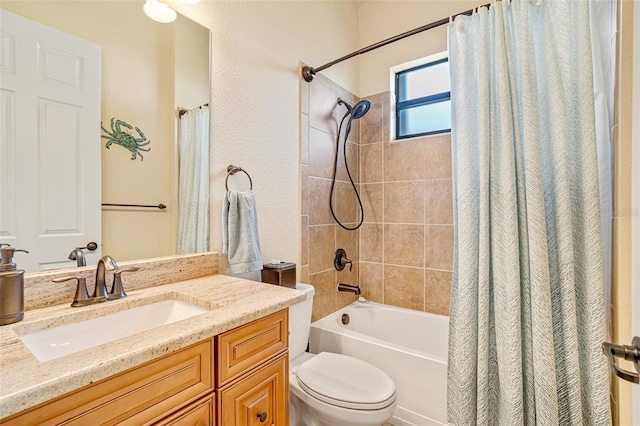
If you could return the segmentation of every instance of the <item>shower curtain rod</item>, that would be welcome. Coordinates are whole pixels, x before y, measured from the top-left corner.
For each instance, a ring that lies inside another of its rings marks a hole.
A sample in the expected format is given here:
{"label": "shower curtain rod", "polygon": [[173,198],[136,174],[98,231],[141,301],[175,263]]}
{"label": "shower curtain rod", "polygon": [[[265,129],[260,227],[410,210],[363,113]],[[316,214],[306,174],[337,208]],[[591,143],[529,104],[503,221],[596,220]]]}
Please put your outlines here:
{"label": "shower curtain rod", "polygon": [[[302,76],[306,82],[312,82],[316,73],[358,55],[363,54],[411,36],[423,32],[446,24],[460,15],[471,15],[478,8],[474,8],[451,16],[411,30],[392,37],[358,50],[333,61],[316,68],[307,66],[302,67]],[[492,3],[488,3],[478,7],[489,7]]]}
{"label": "shower curtain rod", "polygon": [[[178,106],[177,108],[179,115],[179,117],[181,117],[188,112],[191,111],[191,110],[181,107]],[[202,105],[195,108],[193,109],[198,109],[207,106],[209,106],[209,103],[206,103]]]}

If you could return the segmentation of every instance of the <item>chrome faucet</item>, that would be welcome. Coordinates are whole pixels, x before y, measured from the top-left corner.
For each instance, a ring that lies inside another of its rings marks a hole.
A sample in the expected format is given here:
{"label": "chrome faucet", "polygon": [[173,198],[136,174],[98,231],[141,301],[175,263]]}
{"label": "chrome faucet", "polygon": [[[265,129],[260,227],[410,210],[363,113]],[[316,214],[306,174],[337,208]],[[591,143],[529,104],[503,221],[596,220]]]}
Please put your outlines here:
{"label": "chrome faucet", "polygon": [[[133,272],[141,269],[137,267],[132,267],[125,269],[119,269],[115,260],[110,256],[103,256],[98,262],[95,275],[95,286],[93,295],[90,297],[87,290],[86,279],[83,275],[68,276],[57,278],[51,281],[58,283],[76,279],[77,283],[77,289],[71,306],[76,307],[85,306],[126,297],[122,281],[121,274],[125,272]],[[114,271],[114,278],[112,288],[110,293],[107,292],[106,281],[105,276],[107,271]]]}
{"label": "chrome faucet", "polygon": [[84,251],[80,248],[76,248],[69,254],[68,259],[71,260],[76,260],[77,262],[77,267],[81,267],[86,266],[86,261]]}
{"label": "chrome faucet", "polygon": [[94,292],[91,298],[108,298],[109,294],[108,293],[105,278],[105,271],[108,270],[110,271],[118,269],[118,266],[114,259],[110,256],[103,256],[98,260],[95,278],[95,285]]}
{"label": "chrome faucet", "polygon": [[361,295],[361,291],[359,286],[357,285],[352,285],[344,283],[339,283],[338,286],[338,291],[343,292],[353,292],[356,296],[360,296]]}

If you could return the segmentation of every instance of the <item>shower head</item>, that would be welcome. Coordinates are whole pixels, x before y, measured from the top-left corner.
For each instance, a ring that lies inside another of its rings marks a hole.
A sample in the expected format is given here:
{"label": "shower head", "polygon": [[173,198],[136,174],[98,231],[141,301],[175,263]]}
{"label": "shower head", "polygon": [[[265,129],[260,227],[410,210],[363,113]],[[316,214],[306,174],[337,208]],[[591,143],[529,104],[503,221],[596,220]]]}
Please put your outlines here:
{"label": "shower head", "polygon": [[352,119],[358,119],[362,117],[367,113],[370,108],[371,104],[369,100],[363,100],[355,104],[353,107],[347,103],[347,102],[340,98],[338,98],[338,105],[342,104],[347,108],[348,112],[351,116]]}

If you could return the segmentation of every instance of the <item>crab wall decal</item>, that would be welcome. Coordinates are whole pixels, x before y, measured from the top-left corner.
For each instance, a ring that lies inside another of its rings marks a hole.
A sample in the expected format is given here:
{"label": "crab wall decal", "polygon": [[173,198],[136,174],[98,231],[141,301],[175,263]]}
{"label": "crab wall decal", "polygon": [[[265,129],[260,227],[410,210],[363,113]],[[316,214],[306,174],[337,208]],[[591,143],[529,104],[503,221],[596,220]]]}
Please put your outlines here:
{"label": "crab wall decal", "polygon": [[[117,144],[129,150],[132,154],[131,160],[135,160],[139,154],[141,161],[143,161],[143,156],[140,151],[149,152],[151,147],[143,148],[143,147],[150,144],[151,141],[146,139],[145,135],[143,133],[138,127],[134,127],[121,120],[116,120],[114,116],[111,120],[111,133],[101,124],[102,131],[106,133],[106,135],[101,135],[101,138],[107,139],[106,147],[108,150],[113,143]],[[134,133],[122,129],[122,127],[131,130],[135,130],[138,134],[137,138]]]}

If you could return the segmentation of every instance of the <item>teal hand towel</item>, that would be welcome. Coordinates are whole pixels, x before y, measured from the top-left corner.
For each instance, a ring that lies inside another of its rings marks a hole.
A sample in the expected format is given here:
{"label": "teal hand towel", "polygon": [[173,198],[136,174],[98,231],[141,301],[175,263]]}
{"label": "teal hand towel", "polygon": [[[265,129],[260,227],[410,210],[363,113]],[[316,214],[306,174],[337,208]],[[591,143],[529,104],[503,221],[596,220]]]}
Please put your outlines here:
{"label": "teal hand towel", "polygon": [[240,273],[262,270],[263,266],[259,236],[255,196],[251,191],[241,191],[229,190],[225,195],[223,206],[223,253],[227,253],[231,272]]}

